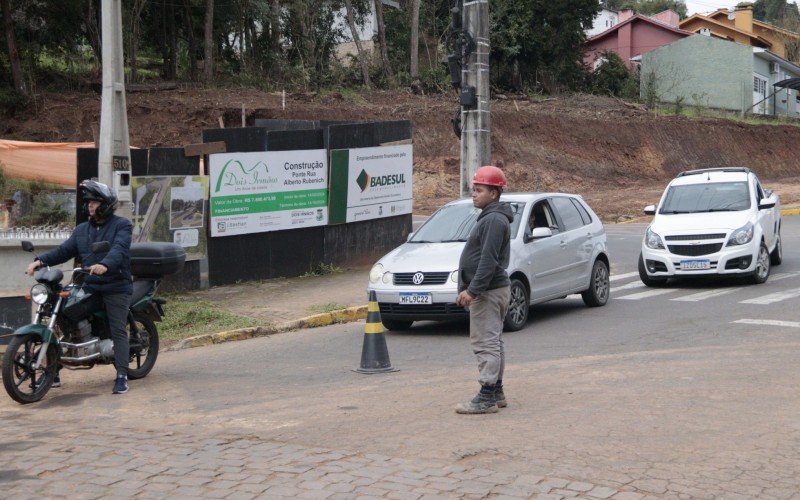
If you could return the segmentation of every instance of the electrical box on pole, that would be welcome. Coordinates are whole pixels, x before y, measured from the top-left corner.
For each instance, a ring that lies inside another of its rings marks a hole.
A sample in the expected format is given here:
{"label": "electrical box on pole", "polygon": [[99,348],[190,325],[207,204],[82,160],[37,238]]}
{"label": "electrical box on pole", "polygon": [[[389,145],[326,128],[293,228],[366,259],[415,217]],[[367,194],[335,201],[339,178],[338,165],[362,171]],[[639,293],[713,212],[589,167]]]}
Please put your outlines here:
{"label": "electrical box on pole", "polygon": [[124,78],[121,9],[121,0],[103,0],[101,4],[102,50],[102,89],[99,145],[98,180],[117,190],[120,203],[118,214],[127,217],[131,217],[131,165]]}
{"label": "electrical box on pole", "polygon": [[489,89],[489,0],[454,0],[452,9],[451,30],[453,51],[448,56],[448,66],[452,85],[459,91],[460,116],[454,116],[453,121],[454,130],[461,140],[461,168],[460,191],[461,197],[468,196],[471,191],[471,180],[475,172],[480,166],[489,164],[491,160]]}

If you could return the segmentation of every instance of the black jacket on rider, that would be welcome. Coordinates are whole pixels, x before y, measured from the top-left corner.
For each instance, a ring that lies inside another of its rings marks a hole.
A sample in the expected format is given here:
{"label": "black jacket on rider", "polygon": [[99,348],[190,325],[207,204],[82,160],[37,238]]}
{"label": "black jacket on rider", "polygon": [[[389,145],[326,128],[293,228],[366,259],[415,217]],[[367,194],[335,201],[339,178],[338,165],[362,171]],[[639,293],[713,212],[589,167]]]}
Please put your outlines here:
{"label": "black jacket on rider", "polygon": [[459,263],[459,292],[466,289],[474,298],[486,291],[510,285],[510,281],[505,268],[509,266],[510,254],[510,223],[513,219],[513,212],[508,204],[495,201],[484,207],[477,219],[476,225],[471,231],[461,255]]}
{"label": "black jacket on rider", "polygon": [[[132,224],[128,219],[114,215],[99,223],[90,221],[79,224],[73,231],[69,239],[56,248],[38,257],[43,264],[52,266],[60,264],[74,258],[79,258],[82,266],[86,267],[96,264],[101,264],[107,268],[107,272],[102,275],[95,275],[87,276],[84,283],[98,292],[111,294],[118,293],[132,294],[132,283],[130,261],[130,250],[132,231]],[[112,246],[108,252],[95,254],[91,251],[92,243],[106,241]]]}

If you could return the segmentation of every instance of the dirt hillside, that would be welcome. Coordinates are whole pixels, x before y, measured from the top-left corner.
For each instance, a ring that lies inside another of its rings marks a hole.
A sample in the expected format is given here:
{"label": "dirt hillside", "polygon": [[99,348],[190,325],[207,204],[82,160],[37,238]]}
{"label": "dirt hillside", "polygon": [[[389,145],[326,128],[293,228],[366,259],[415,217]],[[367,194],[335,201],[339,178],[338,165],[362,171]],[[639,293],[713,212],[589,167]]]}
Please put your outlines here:
{"label": "dirt hillside", "polygon": [[[800,138],[800,127],[776,124],[748,125],[733,121],[659,116],[612,98],[580,95],[537,101],[509,97],[492,100],[492,144],[494,161],[505,166],[513,190],[526,191],[542,190],[575,192],[583,195],[605,220],[613,221],[640,216],[643,205],[656,202],[666,180],[681,170],[703,167],[748,166],[755,170],[766,185],[780,193],[783,206],[800,203],[800,166],[795,157]],[[240,126],[242,104],[249,124],[256,118],[381,120],[408,119],[414,123],[415,210],[424,213],[459,195],[459,145],[449,121],[456,108],[455,96],[417,96],[404,92],[287,94],[284,109],[281,94],[245,89],[185,89],[127,95],[131,144],[138,146],[179,146],[199,142],[202,129],[218,127],[220,116],[227,126]],[[91,93],[41,94],[29,111],[0,120],[0,138],[38,141],[93,141],[99,127],[100,95]]]}

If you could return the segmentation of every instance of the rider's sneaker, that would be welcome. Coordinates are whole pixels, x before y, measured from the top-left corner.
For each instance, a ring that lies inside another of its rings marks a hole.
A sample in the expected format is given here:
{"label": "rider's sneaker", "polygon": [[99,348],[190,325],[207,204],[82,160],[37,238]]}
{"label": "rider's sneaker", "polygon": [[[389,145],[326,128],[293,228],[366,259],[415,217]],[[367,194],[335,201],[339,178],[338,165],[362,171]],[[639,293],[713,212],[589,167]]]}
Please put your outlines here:
{"label": "rider's sneaker", "polygon": [[112,393],[115,394],[123,394],[128,392],[127,376],[123,375],[118,375],[115,381],[114,387]]}
{"label": "rider's sneaker", "polygon": [[61,387],[60,375],[56,375],[51,385],[51,388],[57,388]]}

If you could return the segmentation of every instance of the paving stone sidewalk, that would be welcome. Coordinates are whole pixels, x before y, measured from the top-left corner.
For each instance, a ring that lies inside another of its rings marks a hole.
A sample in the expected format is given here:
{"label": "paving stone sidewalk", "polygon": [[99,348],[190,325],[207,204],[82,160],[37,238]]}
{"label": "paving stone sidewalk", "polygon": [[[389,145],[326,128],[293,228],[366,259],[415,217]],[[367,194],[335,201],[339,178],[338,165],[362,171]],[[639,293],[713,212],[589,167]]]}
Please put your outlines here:
{"label": "paving stone sidewalk", "polygon": [[57,434],[42,423],[35,423],[14,434],[13,441],[3,442],[0,457],[0,491],[5,498],[229,498],[277,498],[339,499],[534,498],[554,499],[575,497],[588,498],[640,499],[646,496],[633,492],[625,492],[599,485],[559,478],[501,473],[484,468],[474,468],[400,459],[381,455],[305,447],[262,439],[252,435],[233,435],[221,438],[176,431],[144,432],[127,429],[72,431]]}

